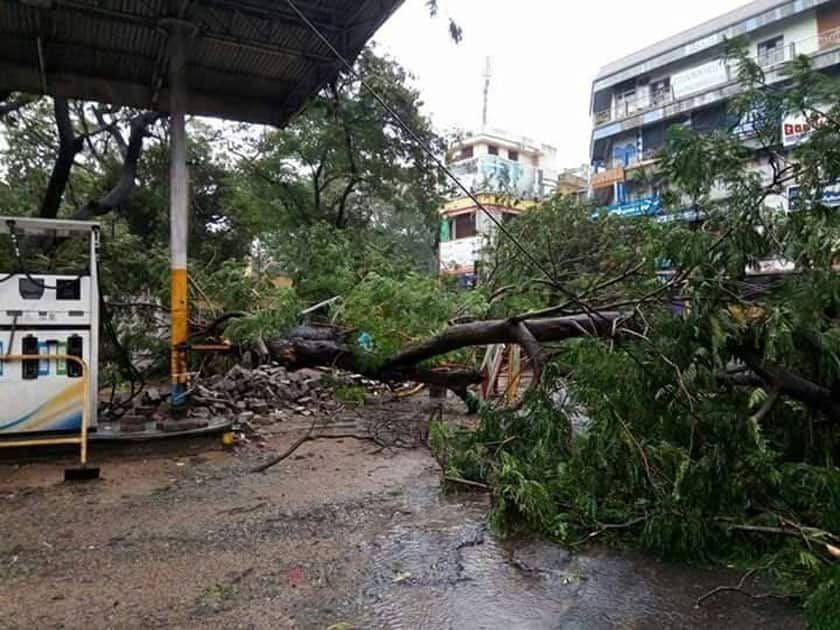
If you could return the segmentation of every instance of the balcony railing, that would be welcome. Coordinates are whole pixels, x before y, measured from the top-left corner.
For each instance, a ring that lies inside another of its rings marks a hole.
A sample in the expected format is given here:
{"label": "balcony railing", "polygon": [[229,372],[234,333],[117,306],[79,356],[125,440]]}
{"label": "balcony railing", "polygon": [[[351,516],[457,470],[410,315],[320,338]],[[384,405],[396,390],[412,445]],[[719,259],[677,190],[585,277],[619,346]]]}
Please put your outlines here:
{"label": "balcony railing", "polygon": [[[840,45],[840,26],[816,36],[786,43],[779,47],[751,57],[765,71],[792,60],[801,54],[817,54]],[[597,127],[611,122],[625,119],[642,112],[667,105],[677,100],[672,88],[651,93],[643,93],[629,99],[614,100],[609,108],[595,112],[593,116],[593,124]],[[730,68],[727,73],[727,79],[720,83],[708,86],[710,90],[732,82],[737,74],[734,68]]]}

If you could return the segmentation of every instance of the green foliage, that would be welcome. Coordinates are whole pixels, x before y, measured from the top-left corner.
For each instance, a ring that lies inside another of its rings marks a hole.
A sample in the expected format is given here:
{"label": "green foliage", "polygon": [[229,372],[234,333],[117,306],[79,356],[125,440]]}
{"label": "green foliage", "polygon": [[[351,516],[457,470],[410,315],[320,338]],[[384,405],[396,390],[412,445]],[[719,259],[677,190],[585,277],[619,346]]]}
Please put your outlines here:
{"label": "green foliage", "polygon": [[225,331],[226,335],[232,340],[241,344],[249,344],[259,340],[265,340],[282,334],[289,330],[299,323],[300,315],[303,306],[294,289],[281,287],[270,290],[260,296],[260,303],[252,305],[247,317],[238,319],[228,326]]}
{"label": "green foliage", "polygon": [[434,278],[411,272],[403,276],[389,277],[374,273],[368,274],[346,297],[340,307],[339,315],[342,322],[360,332],[367,333],[372,340],[373,350],[359,349],[373,364],[392,355],[407,342],[434,334],[444,326],[454,311],[454,294],[442,291],[439,281]]}
{"label": "green foliage", "polygon": [[[500,532],[533,531],[572,544],[596,534],[603,540],[634,545],[664,557],[762,567],[777,591],[805,599],[809,623],[816,628],[839,627],[837,559],[820,543],[795,534],[802,530],[835,540],[840,528],[840,433],[833,405],[840,387],[840,279],[835,268],[840,257],[840,213],[822,204],[822,186],[840,179],[840,80],[815,73],[804,57],[788,65],[786,86],[766,86],[762,70],[735,47],[732,52],[745,88],[730,104],[733,125],[759,110],[753,135],[747,141],[724,132],[700,133],[682,125],[671,128],[655,174],[669,211],[697,210],[703,222],[594,219],[591,208],[559,199],[516,217],[508,226],[555,276],[545,279],[505,241],[495,242],[487,272],[492,313],[504,314],[558,304],[557,312],[579,312],[583,301],[590,308],[633,308],[632,318],[610,343],[591,339],[571,340],[553,347],[557,378],[545,376],[545,392],[531,395],[517,411],[485,410],[476,430],[436,427],[432,433],[434,451],[450,476],[486,483],[493,488],[492,522]],[[827,121],[790,155],[780,145],[779,121],[785,113],[820,110]],[[760,262],[775,259],[795,264],[796,273],[771,279],[747,274]],[[803,190],[793,212],[781,212],[777,195],[795,182]],[[769,174],[761,178],[754,169],[756,154],[767,157]],[[589,418],[582,423],[574,407],[557,403],[567,395]],[[805,393],[782,383],[813,386]],[[671,275],[663,277],[659,266],[669,266]]]}
{"label": "green foliage", "polygon": [[298,324],[303,304],[294,289],[276,285],[271,274],[250,272],[244,262],[229,260],[222,263],[218,268],[195,274],[198,284],[211,303],[204,305],[218,312],[244,311],[248,316],[234,320],[224,331],[233,342],[247,344],[279,335]]}
{"label": "green foliage", "polygon": [[834,567],[824,572],[828,575],[821,582],[815,591],[805,600],[805,611],[808,625],[811,630],[833,630],[840,627],[840,568]]}
{"label": "green foliage", "polygon": [[[237,201],[265,208],[271,217],[260,237],[270,255],[288,265],[308,264],[295,252],[332,251],[323,261],[341,266],[359,255],[345,250],[348,242],[367,250],[373,247],[392,249],[426,269],[431,267],[437,235],[438,212],[445,189],[441,172],[408,134],[391,120],[355,77],[342,76],[335,86],[325,91],[286,128],[246,139],[238,153]],[[410,76],[399,64],[368,49],[361,54],[354,68],[360,77],[375,87],[424,142],[440,154],[444,151],[443,139],[435,132],[429,119],[421,113],[419,93],[409,84]],[[310,231],[325,235],[325,225],[352,233],[334,244],[329,240],[314,241]],[[345,276],[339,274],[337,287],[330,286],[330,291],[346,286]],[[329,274],[316,274],[325,279]]]}
{"label": "green foliage", "polygon": [[[618,287],[634,295],[640,295],[656,286],[652,273],[662,253],[656,236],[664,229],[656,223],[605,216],[595,219],[592,207],[574,199],[557,197],[521,214],[505,226],[515,239],[526,244],[541,266],[551,272],[552,279],[545,278],[526,260],[510,239],[499,236],[488,246],[484,283],[489,294],[500,292],[490,313],[495,316],[518,314],[568,300],[570,291],[581,296],[594,308],[612,304]],[[621,282],[610,285],[609,290],[600,286],[604,281],[634,269]],[[571,311],[579,310],[579,305],[572,303]],[[556,283],[562,284],[563,290],[557,290]]]}
{"label": "green foliage", "polygon": [[271,252],[275,267],[284,271],[293,277],[297,291],[307,301],[316,302],[338,296],[346,296],[367,276],[373,273],[391,277],[398,277],[416,269],[414,261],[406,256],[395,240],[379,230],[355,228],[339,229],[326,222],[318,222],[285,237],[281,242],[268,237],[265,242],[266,249]]}

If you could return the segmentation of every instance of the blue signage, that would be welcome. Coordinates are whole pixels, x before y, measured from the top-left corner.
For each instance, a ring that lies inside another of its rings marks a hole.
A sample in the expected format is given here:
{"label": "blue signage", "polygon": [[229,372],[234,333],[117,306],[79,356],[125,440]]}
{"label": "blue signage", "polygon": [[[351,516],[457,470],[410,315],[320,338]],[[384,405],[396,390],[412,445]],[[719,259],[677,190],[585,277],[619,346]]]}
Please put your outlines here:
{"label": "blue signage", "polygon": [[661,210],[661,203],[659,195],[649,197],[610,205],[606,208],[609,214],[625,217],[648,216],[653,216],[659,214]]}
{"label": "blue signage", "polygon": [[[822,187],[821,202],[822,204],[829,207],[840,207],[840,181],[833,184]],[[801,205],[800,199],[802,194],[801,187],[798,186],[788,187],[788,191],[789,209],[794,210],[799,209]]]}

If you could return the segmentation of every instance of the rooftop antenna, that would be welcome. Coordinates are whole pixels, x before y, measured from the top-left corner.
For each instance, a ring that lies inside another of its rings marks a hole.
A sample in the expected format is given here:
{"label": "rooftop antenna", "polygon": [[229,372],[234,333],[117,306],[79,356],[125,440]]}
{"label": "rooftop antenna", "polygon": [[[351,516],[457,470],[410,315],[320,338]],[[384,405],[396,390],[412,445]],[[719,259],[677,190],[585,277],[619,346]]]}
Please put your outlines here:
{"label": "rooftop antenna", "polygon": [[488,112],[489,92],[492,75],[492,58],[488,55],[485,59],[484,67],[482,75],[484,79],[483,103],[482,120],[482,130],[487,126]]}

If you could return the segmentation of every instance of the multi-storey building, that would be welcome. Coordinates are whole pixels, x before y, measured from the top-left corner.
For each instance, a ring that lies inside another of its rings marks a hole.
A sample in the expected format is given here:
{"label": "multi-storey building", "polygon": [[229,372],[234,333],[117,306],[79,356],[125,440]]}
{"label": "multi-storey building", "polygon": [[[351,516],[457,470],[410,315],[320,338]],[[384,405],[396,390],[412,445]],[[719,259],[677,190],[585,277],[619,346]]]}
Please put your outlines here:
{"label": "multi-storey building", "polygon": [[[590,151],[593,170],[590,184],[594,200],[614,213],[630,216],[658,213],[660,205],[655,179],[646,174],[664,143],[667,129],[674,124],[689,125],[696,130],[706,131],[727,128],[749,137],[749,120],[733,121],[727,102],[742,89],[734,64],[722,61],[726,40],[738,37],[748,43],[748,52],[764,70],[769,85],[785,81],[784,63],[802,55],[810,56],[816,69],[831,74],[840,74],[840,0],[756,0],[722,16],[636,52],[601,69],[593,82],[591,101],[593,128]],[[784,147],[797,144],[804,120],[781,120]],[[769,166],[757,152],[754,164],[756,170],[769,172]],[[795,190],[772,201],[781,207],[787,207],[789,196],[795,196]]]}
{"label": "multi-storey building", "polygon": [[[460,180],[500,222],[506,221],[556,191],[566,194],[578,194],[586,190],[586,181],[566,173],[559,175],[553,168],[556,157],[556,149],[550,145],[540,144],[526,138],[517,138],[498,130],[486,129],[453,145],[449,150],[450,168]],[[439,259],[441,273],[462,277],[466,286],[473,282],[483,243],[492,235],[496,225],[476,205],[470,198],[462,196],[451,201],[441,208],[441,233]]]}

